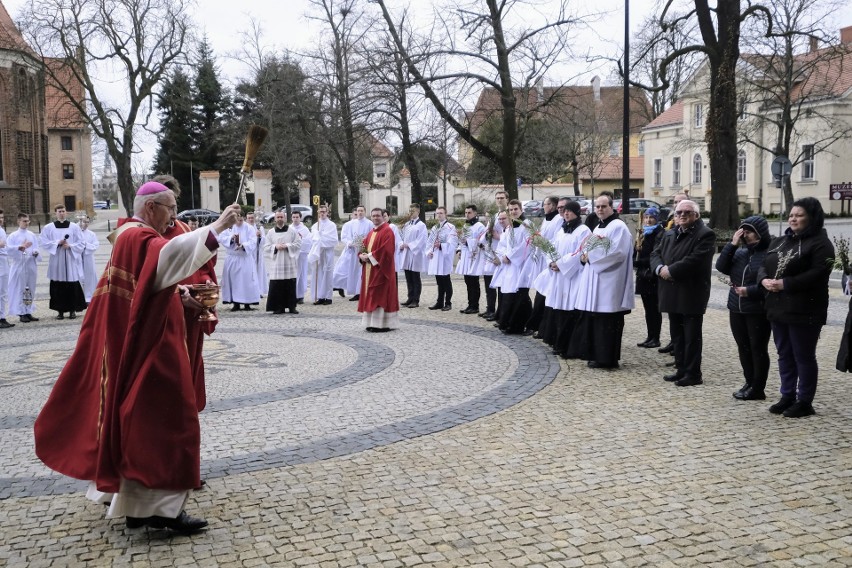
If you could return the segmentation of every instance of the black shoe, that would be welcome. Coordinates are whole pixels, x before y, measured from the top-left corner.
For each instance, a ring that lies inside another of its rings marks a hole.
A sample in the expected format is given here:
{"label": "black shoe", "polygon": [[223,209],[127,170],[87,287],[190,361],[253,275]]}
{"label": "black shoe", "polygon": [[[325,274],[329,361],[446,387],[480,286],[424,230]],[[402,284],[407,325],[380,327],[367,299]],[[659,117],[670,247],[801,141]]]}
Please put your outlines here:
{"label": "black shoe", "polygon": [[690,386],[695,386],[703,384],[703,380],[700,378],[696,378],[685,376],[674,383],[677,386],[683,387]]}
{"label": "black shoe", "polygon": [[360,297],[360,294],[357,294],[348,299],[350,300],[348,301],[358,301]]}
{"label": "black shoe", "polygon": [[291,309],[289,313],[292,314],[300,314],[298,313],[300,312],[295,309]]}
{"label": "black shoe", "polygon": [[797,401],[783,412],[783,416],[790,418],[798,418],[810,416],[815,414],[815,411],[810,403],[801,401]]}
{"label": "black shoe", "polygon": [[666,363],[665,364],[666,367],[672,367],[676,366],[676,361],[673,360]]}
{"label": "black shoe", "polygon": [[127,528],[139,528],[143,526],[158,529],[168,529],[181,534],[188,535],[196,533],[208,526],[208,522],[203,519],[191,517],[182,511],[177,518],[172,518],[156,516],[145,518],[141,518],[127,517]]}
{"label": "black shoe", "polygon": [[305,303],[304,302],[303,298],[297,298],[297,305],[301,305]]}
{"label": "black shoe", "polygon": [[60,312],[56,318],[58,320],[64,320],[65,318],[64,313]]}
{"label": "black shoe", "polygon": [[661,345],[658,339],[651,339],[646,342],[646,343],[644,347],[649,348],[657,348]]}
{"label": "black shoe", "polygon": [[484,318],[488,316],[491,312],[485,311],[486,312],[479,313],[478,316]]}
{"label": "black shoe", "polygon": [[782,397],[778,402],[769,407],[769,412],[775,414],[782,414],[796,403],[795,399],[791,397]]}
{"label": "black shoe", "polygon": [[739,390],[734,392],[732,396],[736,399],[741,400],[743,400],[744,393],[750,388],[750,385],[746,382]]}
{"label": "black shoe", "polygon": [[527,329],[523,331],[522,335],[527,336],[532,336],[536,333],[535,331],[530,329]]}
{"label": "black shoe", "polygon": [[254,307],[253,309],[250,305],[246,304],[245,303],[243,310],[246,311],[256,311]]}
{"label": "black shoe", "polygon": [[343,289],[335,289],[339,294],[340,297],[344,297],[345,299],[345,294]]}
{"label": "black shoe", "polygon": [[274,316],[275,315],[280,315],[285,313],[285,310],[276,310],[272,312]]}
{"label": "black shoe", "polygon": [[332,300],[329,298],[325,299],[324,298],[323,303],[326,305],[330,305],[332,304]]}
{"label": "black shoe", "polygon": [[758,390],[750,387],[744,392],[742,398],[739,400],[765,400],[766,396],[763,390]]}
{"label": "black shoe", "polygon": [[241,310],[239,304],[234,304],[230,311],[232,312],[236,312]]}
{"label": "black shoe", "polygon": [[408,306],[411,302],[410,298],[409,300],[407,300],[403,303],[400,304],[400,307],[408,307]]}
{"label": "black shoe", "polygon": [[440,309],[443,311],[449,311],[452,309],[452,305],[451,303],[447,303]]}
{"label": "black shoe", "polygon": [[674,348],[672,342],[669,342],[666,346],[659,349],[658,350],[659,353],[672,353]]}
{"label": "black shoe", "polygon": [[428,308],[430,310],[442,310],[444,306],[440,305],[436,303]]}
{"label": "black shoe", "polygon": [[372,327],[366,327],[366,331],[369,332],[376,332],[378,328]]}
{"label": "black shoe", "polygon": [[662,378],[668,382],[674,382],[679,380],[683,378],[685,376],[682,374],[678,373],[674,373],[672,374],[666,375]]}
{"label": "black shoe", "polygon": [[492,312],[485,312],[487,313],[483,316],[486,321],[490,321],[492,322],[496,320],[496,313]]}
{"label": "black shoe", "polygon": [[650,338],[646,338],[644,341],[637,343],[637,347],[648,347],[648,345],[647,345],[650,340]]}
{"label": "black shoe", "polygon": [[4,329],[14,327],[15,324],[10,323],[5,319],[0,319],[0,329]]}
{"label": "black shoe", "polygon": [[459,313],[466,314],[474,314],[478,313],[478,308],[469,307],[459,311],[461,312]]}
{"label": "black shoe", "polygon": [[75,312],[70,312],[69,317],[69,319],[76,319],[77,316]]}
{"label": "black shoe", "polygon": [[405,307],[410,308],[418,308],[419,306],[419,302],[411,302]]}

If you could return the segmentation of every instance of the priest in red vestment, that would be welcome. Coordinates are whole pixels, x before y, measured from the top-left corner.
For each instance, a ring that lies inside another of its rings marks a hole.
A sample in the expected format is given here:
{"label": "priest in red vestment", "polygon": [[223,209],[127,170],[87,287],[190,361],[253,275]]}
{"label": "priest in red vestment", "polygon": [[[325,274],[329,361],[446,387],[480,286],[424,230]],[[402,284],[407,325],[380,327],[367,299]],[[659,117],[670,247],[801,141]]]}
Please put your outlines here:
{"label": "priest in red vestment", "polygon": [[385,332],[399,327],[398,322],[399,305],[395,261],[396,244],[394,232],[383,219],[383,210],[375,207],[371,212],[371,219],[375,227],[364,240],[365,250],[358,255],[362,265],[361,288],[358,311],[364,314],[362,320],[368,332]]}
{"label": "priest in red vestment", "polygon": [[127,516],[127,527],[167,528],[187,534],[203,529],[208,522],[186,515],[184,508],[190,491],[200,485],[200,430],[197,401],[189,355],[186,346],[186,324],[178,283],[195,273],[218,251],[217,234],[234,224],[240,207],[231,206],[210,226],[167,239],[163,235],[175,220],[176,204],[174,194],[161,183],[148,182],[137,189],[133,218],[112,233],[113,251],[85,317],[76,349],[63,369],[35,424],[35,453],[49,468],[68,476],[92,482],[88,494],[91,499],[110,503],[107,517]]}

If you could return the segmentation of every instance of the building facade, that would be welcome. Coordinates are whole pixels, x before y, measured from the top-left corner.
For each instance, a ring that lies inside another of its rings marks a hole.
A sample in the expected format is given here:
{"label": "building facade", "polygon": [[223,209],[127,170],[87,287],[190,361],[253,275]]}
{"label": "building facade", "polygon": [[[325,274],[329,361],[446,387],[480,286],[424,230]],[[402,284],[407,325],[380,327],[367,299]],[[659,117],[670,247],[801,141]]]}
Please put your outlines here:
{"label": "building facade", "polygon": [[[827,213],[841,213],[842,201],[829,199],[830,186],[852,181],[852,75],[852,27],[841,29],[839,45],[820,49],[814,48],[795,57],[793,65],[803,67],[812,63],[807,73],[802,73],[791,91],[796,118],[791,140],[789,157],[794,164],[789,180],[795,198],[814,197],[819,199]],[[712,186],[705,137],[706,118],[709,105],[709,68],[705,63],[686,84],[679,100],[642,130],[645,168],[644,192],[647,197],[664,201],[679,192],[685,192],[704,208],[711,209]],[[738,67],[738,75],[749,79],[738,79],[738,93],[741,99],[737,172],[737,193],[741,213],[780,213],[787,210],[779,183],[771,173],[778,136],[777,120],[781,111],[766,89],[759,88],[760,77],[766,76],[768,82],[767,57],[744,54]]]}

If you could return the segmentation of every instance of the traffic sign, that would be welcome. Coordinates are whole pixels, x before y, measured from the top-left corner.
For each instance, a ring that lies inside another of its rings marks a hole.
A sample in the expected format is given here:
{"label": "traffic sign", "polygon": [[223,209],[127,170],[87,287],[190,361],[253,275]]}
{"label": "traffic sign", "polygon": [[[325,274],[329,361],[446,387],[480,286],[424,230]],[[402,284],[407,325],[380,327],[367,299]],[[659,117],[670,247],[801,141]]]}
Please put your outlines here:
{"label": "traffic sign", "polygon": [[791,175],[792,169],[792,163],[786,156],[780,155],[773,160],[771,167],[771,173],[777,178],[783,176],[787,176]]}

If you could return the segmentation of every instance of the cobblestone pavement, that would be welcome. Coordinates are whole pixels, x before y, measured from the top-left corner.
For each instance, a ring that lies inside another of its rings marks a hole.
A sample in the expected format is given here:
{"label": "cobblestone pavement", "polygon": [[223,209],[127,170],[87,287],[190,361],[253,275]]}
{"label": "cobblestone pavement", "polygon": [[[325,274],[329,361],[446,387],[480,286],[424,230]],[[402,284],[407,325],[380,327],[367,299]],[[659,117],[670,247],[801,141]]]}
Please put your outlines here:
{"label": "cobblestone pavement", "polygon": [[[126,530],[121,520],[105,520],[103,509],[82,497],[83,483],[50,473],[33,455],[31,424],[75,341],[81,320],[56,322],[46,310],[46,280],[39,287],[40,322],[0,331],[0,566],[196,565],[211,566],[720,566],[852,566],[852,420],[850,378],[832,369],[847,304],[833,293],[832,323],[823,332],[818,353],[822,374],[813,417],[797,420],[770,415],[770,401],[738,402],[730,396],[742,383],[719,284],[705,322],[705,386],[680,389],[661,380],[668,357],[634,345],[644,339],[641,307],[627,318],[621,369],[596,372],[577,362],[558,360],[536,339],[504,336],[482,319],[457,313],[464,305],[464,283],[455,280],[454,311],[402,310],[402,328],[387,334],[364,333],[353,304],[335,297],[332,306],[304,305],[297,316],[226,312],[213,339],[206,344],[209,404],[202,416],[202,467],[208,486],[192,495],[187,511],[210,520],[210,530],[194,537],[170,537],[162,531]],[[427,277],[422,306],[434,299],[436,288]],[[778,388],[777,369],[773,361],[769,387]]]}

